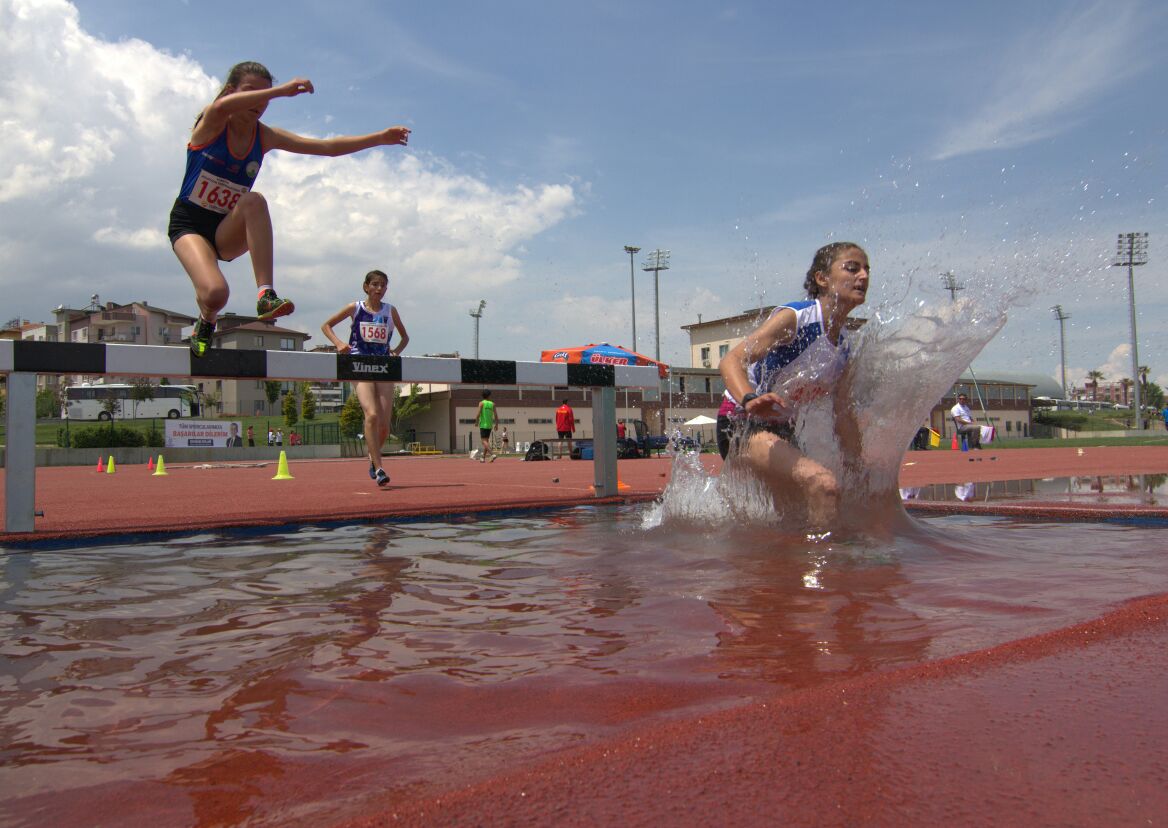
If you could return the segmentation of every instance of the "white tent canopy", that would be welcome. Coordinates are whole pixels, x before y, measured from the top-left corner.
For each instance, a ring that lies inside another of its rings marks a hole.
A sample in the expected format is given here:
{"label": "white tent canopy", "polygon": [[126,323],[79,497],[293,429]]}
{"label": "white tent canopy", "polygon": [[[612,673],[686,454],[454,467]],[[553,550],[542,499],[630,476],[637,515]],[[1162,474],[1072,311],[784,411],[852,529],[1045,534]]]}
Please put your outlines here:
{"label": "white tent canopy", "polygon": [[683,424],[687,426],[701,426],[715,424],[717,421],[713,418],[703,415],[699,415]]}

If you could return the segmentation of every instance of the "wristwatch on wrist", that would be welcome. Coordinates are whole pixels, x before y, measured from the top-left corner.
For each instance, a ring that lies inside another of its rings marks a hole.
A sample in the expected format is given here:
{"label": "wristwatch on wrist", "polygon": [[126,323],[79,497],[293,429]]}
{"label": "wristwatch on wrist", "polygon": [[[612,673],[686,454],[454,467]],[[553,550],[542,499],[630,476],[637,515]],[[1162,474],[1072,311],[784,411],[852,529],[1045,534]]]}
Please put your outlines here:
{"label": "wristwatch on wrist", "polygon": [[740,405],[745,409],[749,402],[753,400],[758,398],[760,395],[754,392],[750,392],[745,394],[740,401]]}

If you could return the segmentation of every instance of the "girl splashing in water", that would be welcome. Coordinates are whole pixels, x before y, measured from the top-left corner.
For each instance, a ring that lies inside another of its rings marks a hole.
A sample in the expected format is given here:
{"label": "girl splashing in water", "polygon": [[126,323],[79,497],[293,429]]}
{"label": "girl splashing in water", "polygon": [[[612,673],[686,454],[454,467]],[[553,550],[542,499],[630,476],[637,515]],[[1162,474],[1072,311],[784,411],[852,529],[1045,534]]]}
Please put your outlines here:
{"label": "girl splashing in water", "polygon": [[731,455],[728,465],[742,464],[769,487],[777,509],[801,512],[809,529],[820,532],[830,529],[836,521],[841,486],[832,470],[805,455],[796,441],[795,426],[799,409],[817,398],[830,395],[834,404],[835,429],[846,465],[854,464],[860,456],[860,437],[849,394],[843,387],[849,348],[845,331],[847,316],[865,301],[870,272],[867,254],[856,244],[841,241],[821,248],[815,255],[804,284],[808,299],[780,306],[722,360],[719,368],[727,388],[718,419],[718,444],[724,459]]}
{"label": "girl splashing in water", "polygon": [[201,358],[210,346],[218,315],[228,302],[229,288],[218,262],[232,260],[249,251],[258,290],[257,317],[270,320],[291,313],[295,308],[290,300],[278,297],[274,289],[272,224],[265,198],[252,190],[265,154],[272,150],[336,157],[383,145],[406,145],[411,130],[400,125],[366,135],[319,139],[304,137],[260,122],[270,100],[314,92],[312,81],[298,78],[274,87],[271,73],[259,63],[245,62],[232,67],[222,90],[197,119],[188,145],[186,172],[180,193],[171,212],[168,234],[175,252],[194,285],[200,316],[190,340],[192,353]]}

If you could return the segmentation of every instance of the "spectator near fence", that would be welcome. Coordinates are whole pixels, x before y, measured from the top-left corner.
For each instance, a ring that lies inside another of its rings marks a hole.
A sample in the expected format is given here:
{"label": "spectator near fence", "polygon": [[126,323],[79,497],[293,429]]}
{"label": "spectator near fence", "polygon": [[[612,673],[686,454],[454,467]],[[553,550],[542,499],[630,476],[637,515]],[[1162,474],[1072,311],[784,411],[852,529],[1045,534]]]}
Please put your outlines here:
{"label": "spectator near fence", "polygon": [[573,409],[569,405],[568,399],[564,399],[561,406],[557,409],[555,417],[557,434],[560,439],[571,439],[573,434],[574,428],[575,418]]}

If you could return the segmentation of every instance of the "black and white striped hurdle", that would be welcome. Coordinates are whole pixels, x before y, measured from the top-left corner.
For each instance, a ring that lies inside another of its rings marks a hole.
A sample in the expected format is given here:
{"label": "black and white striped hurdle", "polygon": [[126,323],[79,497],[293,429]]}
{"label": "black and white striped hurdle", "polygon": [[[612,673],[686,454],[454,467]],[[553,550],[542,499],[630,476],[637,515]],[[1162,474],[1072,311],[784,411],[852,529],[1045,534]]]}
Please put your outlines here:
{"label": "black and white striped hurdle", "polygon": [[593,389],[594,476],[597,497],[617,495],[615,389],[659,387],[656,366],[593,365],[427,357],[371,357],[295,351],[211,350],[202,358],[195,358],[186,347],[115,344],[90,344],[0,340],[0,374],[6,375],[8,388],[5,511],[5,529],[9,532],[35,532],[35,402],[37,374],[100,375],[294,381],[388,381],[410,383],[479,384],[487,385],[585,387]]}

